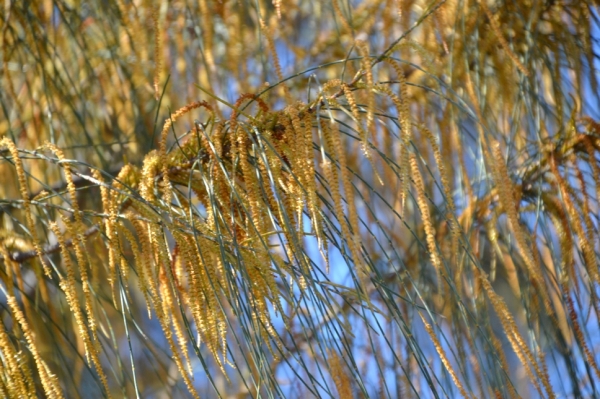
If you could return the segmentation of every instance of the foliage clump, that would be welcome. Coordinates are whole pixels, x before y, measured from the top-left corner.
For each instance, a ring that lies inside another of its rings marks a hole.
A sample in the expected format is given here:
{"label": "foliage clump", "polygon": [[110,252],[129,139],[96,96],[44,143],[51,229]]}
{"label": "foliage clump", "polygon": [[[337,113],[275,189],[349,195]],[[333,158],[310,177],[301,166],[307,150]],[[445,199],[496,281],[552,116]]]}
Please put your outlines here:
{"label": "foliage clump", "polygon": [[10,2],[0,11],[2,39],[0,146],[0,291],[0,390],[2,397],[111,397],[115,396],[324,397],[588,397],[600,395],[599,320],[600,131],[595,45],[599,11],[590,2],[418,1],[176,1],[170,2],[124,1],[77,4],[56,0],[32,5]]}

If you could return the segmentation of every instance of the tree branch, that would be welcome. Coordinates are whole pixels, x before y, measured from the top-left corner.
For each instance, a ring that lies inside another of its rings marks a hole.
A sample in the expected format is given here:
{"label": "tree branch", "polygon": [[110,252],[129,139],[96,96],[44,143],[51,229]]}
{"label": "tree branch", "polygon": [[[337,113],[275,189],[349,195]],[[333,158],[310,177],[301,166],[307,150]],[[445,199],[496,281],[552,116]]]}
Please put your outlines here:
{"label": "tree branch", "polygon": [[[15,251],[9,254],[10,260],[11,260],[17,263],[21,264],[33,258],[37,257],[37,253],[35,249],[27,251]],[[60,251],[60,247],[59,243],[49,245],[45,246],[42,252],[43,255],[49,255]],[[94,225],[86,230],[83,236],[87,238],[93,235],[99,231],[99,225]],[[65,244],[67,247],[71,247],[73,244],[73,239],[68,239]],[[0,261],[5,261],[4,256],[0,254]]]}

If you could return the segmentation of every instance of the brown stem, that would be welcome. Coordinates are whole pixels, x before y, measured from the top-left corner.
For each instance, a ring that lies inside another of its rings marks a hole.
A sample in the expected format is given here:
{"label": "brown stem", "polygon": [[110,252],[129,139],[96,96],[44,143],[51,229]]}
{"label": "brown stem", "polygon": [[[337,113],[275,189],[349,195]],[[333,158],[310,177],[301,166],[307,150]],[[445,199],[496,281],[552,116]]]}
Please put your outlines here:
{"label": "brown stem", "polygon": [[[10,259],[15,262],[20,264],[25,262],[30,259],[37,257],[37,253],[36,250],[30,250],[28,251],[15,251],[9,254]],[[60,251],[60,245],[57,243],[45,246],[42,252],[43,255],[49,255]],[[86,238],[91,236],[99,231],[99,225],[95,225],[85,230],[84,235]],[[73,245],[73,239],[68,239],[65,244],[68,248]],[[4,256],[0,254],[0,261],[4,261]]]}

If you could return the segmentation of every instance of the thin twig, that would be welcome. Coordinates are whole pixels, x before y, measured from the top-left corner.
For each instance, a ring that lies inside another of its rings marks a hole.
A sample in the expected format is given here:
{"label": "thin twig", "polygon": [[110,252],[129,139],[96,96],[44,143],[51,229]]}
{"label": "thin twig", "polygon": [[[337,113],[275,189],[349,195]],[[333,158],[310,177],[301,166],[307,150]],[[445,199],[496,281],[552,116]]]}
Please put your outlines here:
{"label": "thin twig", "polygon": [[[30,250],[28,251],[15,251],[10,254],[10,259],[14,262],[21,264],[33,258],[37,257],[36,250]],[[60,246],[58,242],[54,244],[46,245],[41,253],[44,255],[48,255],[53,254],[60,251]],[[84,232],[84,237],[88,238],[93,235],[99,231],[99,225],[93,225]],[[69,239],[65,243],[67,247],[71,247],[73,244],[73,240]],[[0,254],[0,261],[4,261],[4,256]]]}

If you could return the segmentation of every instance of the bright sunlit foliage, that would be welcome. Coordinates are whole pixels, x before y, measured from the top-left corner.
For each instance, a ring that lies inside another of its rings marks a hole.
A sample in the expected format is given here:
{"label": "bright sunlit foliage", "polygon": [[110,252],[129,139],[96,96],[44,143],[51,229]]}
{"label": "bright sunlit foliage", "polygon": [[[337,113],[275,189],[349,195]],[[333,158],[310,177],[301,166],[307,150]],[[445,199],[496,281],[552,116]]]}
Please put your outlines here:
{"label": "bright sunlit foliage", "polygon": [[96,1],[42,0],[37,2],[6,1],[0,9],[0,316],[0,398],[46,397],[399,398],[600,397],[600,109],[597,73],[600,35],[598,9],[591,1],[415,0],[250,0]]}

